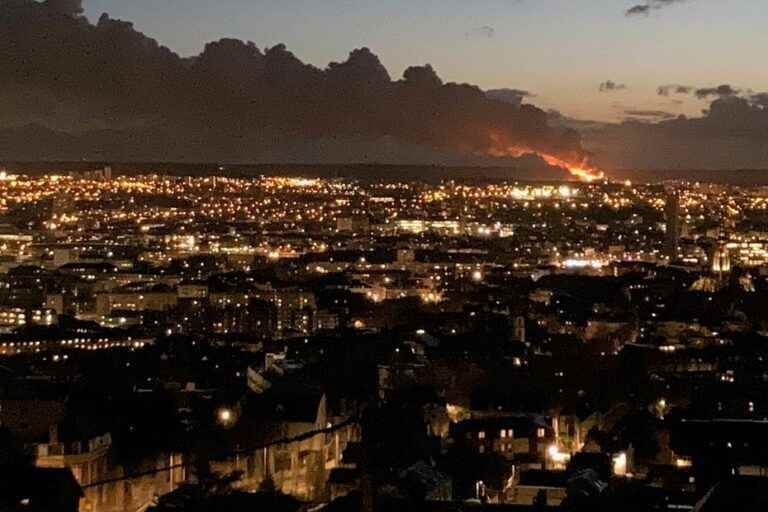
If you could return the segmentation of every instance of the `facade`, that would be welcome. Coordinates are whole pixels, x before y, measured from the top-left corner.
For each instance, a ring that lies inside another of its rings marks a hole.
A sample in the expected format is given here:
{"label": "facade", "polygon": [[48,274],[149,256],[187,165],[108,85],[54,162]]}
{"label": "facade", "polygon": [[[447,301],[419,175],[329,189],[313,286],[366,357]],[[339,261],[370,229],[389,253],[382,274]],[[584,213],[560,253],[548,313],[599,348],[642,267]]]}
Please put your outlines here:
{"label": "facade", "polygon": [[109,472],[107,456],[112,443],[111,435],[107,433],[84,440],[64,441],[58,438],[58,427],[54,424],[50,429],[50,436],[48,442],[35,445],[35,462],[37,466],[49,468],[70,468],[82,487],[104,479]]}
{"label": "facade", "polygon": [[105,293],[96,295],[96,304],[95,311],[97,315],[103,316],[108,315],[113,311],[117,310],[132,311],[165,311],[177,305],[178,298],[175,292],[141,292],[119,293]]}
{"label": "facade", "polygon": [[[111,435],[106,433],[92,437],[67,441],[59,439],[56,425],[50,428],[50,436],[47,442],[34,445],[35,465],[40,468],[53,469],[69,469],[84,492],[79,502],[79,512],[122,512],[126,510],[143,510],[159,495],[171,492],[187,479],[183,467],[183,460],[181,454],[174,454],[167,457],[162,456],[142,463],[142,468],[147,474],[137,478],[121,480],[125,473],[125,469],[112,463],[110,456],[112,445]],[[156,471],[166,467],[177,467],[167,471]]]}
{"label": "facade", "polygon": [[480,454],[493,453],[499,454],[510,460],[524,459],[528,462],[537,461],[544,467],[548,449],[556,441],[554,430],[550,421],[543,417],[523,415],[501,415],[482,418],[475,418],[459,422],[451,425],[449,437],[455,445],[462,445]]}
{"label": "facade", "polygon": [[[244,471],[244,477],[239,484],[243,489],[254,489],[267,479],[272,480],[277,488],[283,492],[310,502],[320,502],[329,500],[332,492],[331,475],[335,470],[355,468],[343,456],[346,449],[360,440],[360,429],[356,423],[347,423],[336,426],[341,419],[328,416],[327,402],[324,395],[314,398],[302,397],[287,409],[291,418],[280,421],[273,435],[277,438],[294,440],[282,443],[276,443],[249,453],[241,454],[230,460],[214,463],[213,469],[224,473],[236,470]],[[298,416],[293,412],[301,412]]]}

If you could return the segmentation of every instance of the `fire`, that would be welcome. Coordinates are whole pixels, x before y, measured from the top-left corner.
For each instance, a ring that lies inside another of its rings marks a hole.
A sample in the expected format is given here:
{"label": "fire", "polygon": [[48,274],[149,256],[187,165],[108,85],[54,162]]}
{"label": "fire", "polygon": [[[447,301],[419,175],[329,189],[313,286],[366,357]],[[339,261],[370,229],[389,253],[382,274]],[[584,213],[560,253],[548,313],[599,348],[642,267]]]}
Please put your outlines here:
{"label": "fire", "polygon": [[576,162],[569,162],[553,155],[531,149],[510,146],[502,150],[495,149],[490,152],[495,156],[511,156],[517,158],[525,155],[534,154],[543,159],[548,165],[565,169],[575,177],[582,181],[591,182],[604,179],[605,175],[602,171],[589,164],[586,159]]}
{"label": "fire", "polygon": [[605,173],[589,163],[586,157],[581,158],[576,162],[571,162],[553,155],[529,148],[511,145],[505,145],[497,134],[491,133],[491,138],[496,146],[488,152],[494,156],[509,156],[517,158],[526,155],[534,154],[543,159],[548,165],[565,169],[575,177],[582,181],[591,182],[604,179]]}
{"label": "fire", "polygon": [[605,176],[604,172],[590,165],[585,160],[578,164],[572,164],[554,156],[543,153],[536,153],[551,166],[564,168],[570,172],[573,175],[583,181],[590,182],[603,179]]}

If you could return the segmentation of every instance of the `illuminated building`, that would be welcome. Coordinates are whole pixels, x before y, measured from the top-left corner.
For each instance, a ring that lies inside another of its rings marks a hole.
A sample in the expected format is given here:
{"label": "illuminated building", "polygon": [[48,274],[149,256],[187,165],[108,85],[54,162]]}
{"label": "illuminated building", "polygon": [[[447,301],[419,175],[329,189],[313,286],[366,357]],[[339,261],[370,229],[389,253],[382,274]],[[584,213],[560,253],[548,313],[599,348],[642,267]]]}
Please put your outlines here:
{"label": "illuminated building", "polygon": [[27,312],[22,308],[4,307],[0,309],[0,331],[10,332],[12,330],[16,328],[27,324]]}
{"label": "illuminated building", "polygon": [[727,278],[731,271],[731,262],[729,250],[725,244],[719,243],[715,248],[712,254],[711,263],[711,271],[721,281]]}
{"label": "illuminated building", "polygon": [[15,335],[0,337],[0,356],[8,356],[24,354],[32,354],[49,353],[54,354],[54,361],[66,360],[68,356],[65,352],[72,351],[85,351],[106,350],[120,347],[138,349],[153,343],[153,339],[147,338],[136,339],[131,337],[112,335],[114,336],[97,338],[91,336],[45,339],[26,337],[19,337]]}

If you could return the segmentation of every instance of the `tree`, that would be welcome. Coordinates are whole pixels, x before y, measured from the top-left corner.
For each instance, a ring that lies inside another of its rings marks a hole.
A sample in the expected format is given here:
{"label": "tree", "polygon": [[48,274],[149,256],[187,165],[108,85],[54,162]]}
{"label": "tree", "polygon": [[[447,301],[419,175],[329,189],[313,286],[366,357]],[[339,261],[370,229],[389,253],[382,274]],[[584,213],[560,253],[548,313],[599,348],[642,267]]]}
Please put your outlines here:
{"label": "tree", "polygon": [[19,496],[19,488],[15,483],[17,477],[25,472],[23,471],[33,467],[32,458],[29,453],[24,450],[22,445],[12,434],[10,430],[0,425],[0,475],[4,475],[0,480],[0,510],[12,510],[23,496]]}

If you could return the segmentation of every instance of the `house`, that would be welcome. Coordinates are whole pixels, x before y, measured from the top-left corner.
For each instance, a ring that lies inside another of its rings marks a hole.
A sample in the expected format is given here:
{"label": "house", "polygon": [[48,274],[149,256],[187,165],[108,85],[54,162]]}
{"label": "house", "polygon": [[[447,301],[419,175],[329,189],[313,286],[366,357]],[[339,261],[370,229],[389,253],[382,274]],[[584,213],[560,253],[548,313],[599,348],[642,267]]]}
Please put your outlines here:
{"label": "house", "polygon": [[480,454],[494,452],[502,455],[509,459],[522,458],[533,458],[539,460],[543,464],[548,449],[555,441],[555,434],[550,422],[542,416],[530,415],[505,415],[501,416],[479,417],[452,424],[450,430],[450,442],[467,447]]}
{"label": "house", "polygon": [[[350,462],[341,458],[349,443],[357,441],[360,435],[358,426],[350,422],[342,424],[345,420],[332,414],[325,395],[317,391],[276,381],[273,386],[259,394],[251,394],[243,404],[242,418],[256,417],[253,411],[258,411],[259,417],[266,418],[265,422],[251,424],[243,422],[234,429],[247,429],[249,438],[257,428],[263,435],[262,441],[269,446],[239,455],[235,464],[219,460],[214,463],[214,470],[223,473],[239,470],[244,472],[242,486],[257,486],[269,478],[280,491],[306,501],[323,501],[328,499],[330,493],[337,492],[349,478],[336,472],[341,485],[335,487],[330,475],[338,468],[350,468]],[[276,442],[290,438],[290,442]]]}
{"label": "house", "polygon": [[107,477],[108,456],[112,441],[110,433],[81,435],[77,432],[73,435],[60,435],[58,424],[51,424],[48,442],[34,445],[35,464],[39,467],[50,468],[69,468],[80,485],[87,485]]}

